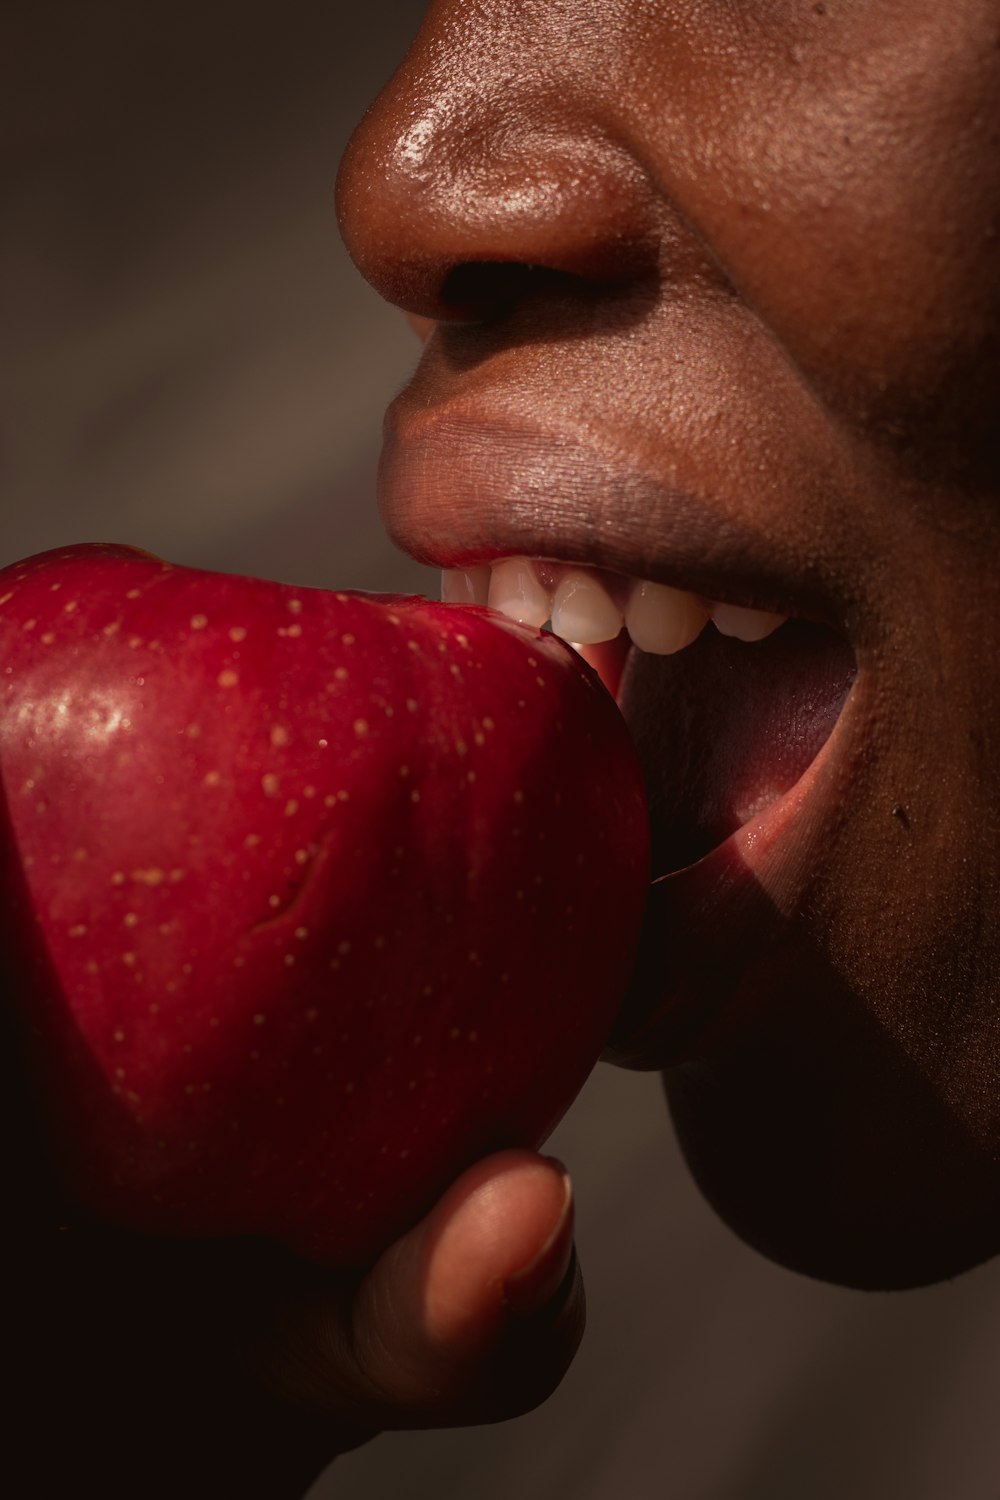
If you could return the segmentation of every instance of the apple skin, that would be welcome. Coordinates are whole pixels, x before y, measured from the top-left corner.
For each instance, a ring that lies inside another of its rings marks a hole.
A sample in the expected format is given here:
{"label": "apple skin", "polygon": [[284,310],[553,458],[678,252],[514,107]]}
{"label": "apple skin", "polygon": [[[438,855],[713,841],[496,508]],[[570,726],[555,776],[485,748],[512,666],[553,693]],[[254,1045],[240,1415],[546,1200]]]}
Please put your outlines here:
{"label": "apple skin", "polygon": [[648,882],[648,831],[641,774],[622,717],[594,674],[563,642],[491,613],[408,598],[322,591],[174,566],[129,548],[91,543],[41,555],[0,571],[0,961],[26,1037],[30,1069],[65,1191],[85,1212],[122,1227],[180,1236],[263,1235],[331,1267],[361,1266],[414,1222],[466,1164],[497,1147],[540,1145],[565,1111],[599,1055],[629,980]]}

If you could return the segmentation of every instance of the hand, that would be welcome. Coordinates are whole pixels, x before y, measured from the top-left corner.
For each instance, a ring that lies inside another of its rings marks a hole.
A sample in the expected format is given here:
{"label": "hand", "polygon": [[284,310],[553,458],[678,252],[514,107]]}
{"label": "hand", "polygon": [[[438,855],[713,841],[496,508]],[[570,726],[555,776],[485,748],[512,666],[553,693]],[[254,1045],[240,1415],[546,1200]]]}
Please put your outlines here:
{"label": "hand", "polygon": [[7,1292],[13,1303],[19,1383],[26,1410],[14,1427],[26,1481],[18,1492],[27,1500],[85,1486],[111,1500],[120,1497],[264,1500],[299,1500],[329,1461],[383,1429],[480,1423],[516,1415],[545,1399],[565,1372],[583,1332],[583,1294],[572,1248],[572,1209],[568,1181],[557,1164],[522,1150],[488,1157],[462,1175],[426,1218],[361,1276],[333,1275],[258,1243],[168,1241],[81,1226],[30,1234]]}

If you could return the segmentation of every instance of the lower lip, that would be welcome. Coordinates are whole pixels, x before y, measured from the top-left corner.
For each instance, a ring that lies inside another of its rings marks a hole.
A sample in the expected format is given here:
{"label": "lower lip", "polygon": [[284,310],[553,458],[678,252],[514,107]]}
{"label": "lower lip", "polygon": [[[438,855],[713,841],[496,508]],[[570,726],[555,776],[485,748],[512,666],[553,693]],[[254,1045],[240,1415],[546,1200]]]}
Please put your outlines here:
{"label": "lower lip", "polygon": [[652,880],[633,985],[607,1049],[608,1057],[620,1065],[644,1069],[671,1067],[706,1054],[744,1018],[750,1002],[766,998],[767,961],[801,905],[837,825],[844,817],[842,769],[856,711],[858,682],[856,678],[829,738],[792,787],[696,862]]}

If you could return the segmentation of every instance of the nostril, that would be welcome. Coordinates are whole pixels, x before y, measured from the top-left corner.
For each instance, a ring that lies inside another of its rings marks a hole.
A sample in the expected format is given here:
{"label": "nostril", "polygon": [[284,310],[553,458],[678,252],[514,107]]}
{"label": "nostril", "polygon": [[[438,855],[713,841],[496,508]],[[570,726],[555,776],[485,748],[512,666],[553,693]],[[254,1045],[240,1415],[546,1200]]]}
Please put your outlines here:
{"label": "nostril", "polygon": [[572,296],[578,298],[590,289],[590,283],[573,273],[531,263],[483,260],[463,262],[451,268],[444,277],[439,292],[441,315],[446,318],[460,320],[495,321],[533,301]]}

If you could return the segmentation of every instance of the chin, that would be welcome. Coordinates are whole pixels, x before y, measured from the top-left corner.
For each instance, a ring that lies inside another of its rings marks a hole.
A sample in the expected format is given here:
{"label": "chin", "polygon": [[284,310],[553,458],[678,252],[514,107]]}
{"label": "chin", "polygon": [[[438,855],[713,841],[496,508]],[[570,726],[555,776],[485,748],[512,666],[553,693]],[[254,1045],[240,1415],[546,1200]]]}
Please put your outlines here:
{"label": "chin", "polygon": [[996,1160],[970,1135],[886,1037],[876,1032],[862,1007],[842,992],[834,1002],[813,992],[796,996],[766,1024],[721,1049],[710,1061],[683,1064],[664,1073],[668,1104],[681,1148],[701,1193],[731,1230],[770,1260],[811,1278],[865,1290],[905,1289],[951,1279],[1000,1253],[1000,1211]]}

